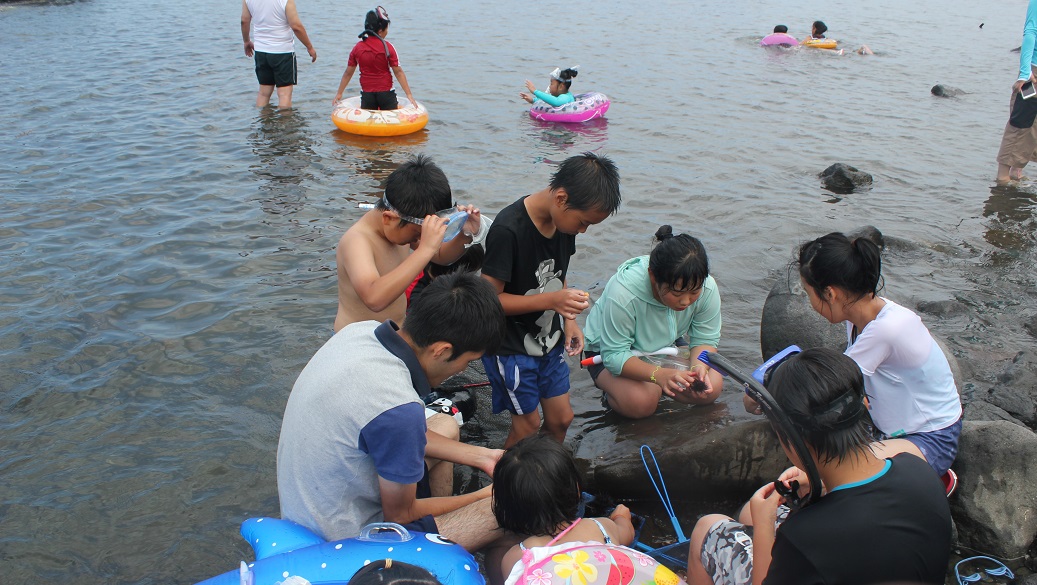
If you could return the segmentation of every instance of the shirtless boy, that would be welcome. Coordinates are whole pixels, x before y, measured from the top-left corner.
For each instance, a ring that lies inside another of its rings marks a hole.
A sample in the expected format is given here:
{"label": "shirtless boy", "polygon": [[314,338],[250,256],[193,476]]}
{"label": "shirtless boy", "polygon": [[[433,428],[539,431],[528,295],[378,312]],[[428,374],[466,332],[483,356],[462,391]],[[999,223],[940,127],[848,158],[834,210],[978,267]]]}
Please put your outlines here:
{"label": "shirtless boy", "polygon": [[[422,273],[429,262],[445,265],[451,264],[464,254],[466,245],[472,242],[470,234],[478,232],[481,220],[479,210],[471,206],[457,208],[470,213],[463,232],[445,245],[443,240],[448,220],[436,214],[440,211],[454,211],[449,183],[443,171],[425,155],[417,155],[401,165],[388,176],[382,200],[344,233],[338,244],[336,255],[338,278],[338,309],[334,327],[336,333],[351,323],[370,321],[403,323],[407,307],[405,293],[408,286]],[[429,458],[428,462],[431,491],[434,496],[450,495],[453,487],[453,465],[448,461]],[[426,410],[429,441],[435,440],[434,433],[456,442],[460,437],[459,427],[453,417]]]}
{"label": "shirtless boy", "polygon": [[405,291],[430,262],[447,266],[460,258],[480,226],[480,211],[471,206],[457,208],[470,213],[463,232],[448,243],[442,243],[448,221],[435,213],[454,210],[449,182],[441,169],[426,156],[418,155],[404,163],[389,176],[382,199],[343,235],[337,247],[336,260],[338,275],[338,310],[334,325],[336,333],[350,323],[370,320],[384,322],[387,318],[402,324],[406,311]]}

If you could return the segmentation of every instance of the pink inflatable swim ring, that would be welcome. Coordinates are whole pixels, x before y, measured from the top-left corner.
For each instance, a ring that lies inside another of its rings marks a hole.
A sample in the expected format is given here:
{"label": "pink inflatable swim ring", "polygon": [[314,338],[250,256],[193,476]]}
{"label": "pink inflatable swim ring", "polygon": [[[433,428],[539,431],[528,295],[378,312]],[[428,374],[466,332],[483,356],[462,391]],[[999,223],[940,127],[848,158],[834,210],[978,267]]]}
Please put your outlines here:
{"label": "pink inflatable swim ring", "polygon": [[603,117],[610,105],[610,101],[604,94],[596,92],[578,94],[574,96],[574,102],[557,107],[553,107],[543,102],[533,105],[530,109],[530,116],[535,119],[549,122],[578,123]]}
{"label": "pink inflatable swim ring", "polygon": [[785,33],[773,33],[763,38],[760,42],[761,46],[797,46],[799,43],[796,38]]}

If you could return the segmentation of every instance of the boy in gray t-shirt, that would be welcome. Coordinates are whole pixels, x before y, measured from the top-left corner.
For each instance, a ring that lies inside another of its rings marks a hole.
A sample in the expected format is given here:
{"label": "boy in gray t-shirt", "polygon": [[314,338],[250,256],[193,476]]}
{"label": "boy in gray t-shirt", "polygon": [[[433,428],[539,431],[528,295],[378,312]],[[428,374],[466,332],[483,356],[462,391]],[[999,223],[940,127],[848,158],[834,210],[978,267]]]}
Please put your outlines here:
{"label": "boy in gray t-shirt", "polygon": [[297,379],[286,406],[277,455],[277,478],[282,517],[303,525],[329,540],[356,537],[365,524],[382,521],[411,524],[414,529],[439,533],[473,551],[489,546],[504,546],[490,510],[491,486],[470,494],[422,499],[418,487],[425,474],[425,456],[478,468],[491,473],[501,451],[466,445],[426,431],[422,395],[487,351],[495,350],[504,332],[504,314],[491,285],[470,273],[438,277],[413,304],[402,330],[393,323],[361,322],[345,327],[316,353]]}

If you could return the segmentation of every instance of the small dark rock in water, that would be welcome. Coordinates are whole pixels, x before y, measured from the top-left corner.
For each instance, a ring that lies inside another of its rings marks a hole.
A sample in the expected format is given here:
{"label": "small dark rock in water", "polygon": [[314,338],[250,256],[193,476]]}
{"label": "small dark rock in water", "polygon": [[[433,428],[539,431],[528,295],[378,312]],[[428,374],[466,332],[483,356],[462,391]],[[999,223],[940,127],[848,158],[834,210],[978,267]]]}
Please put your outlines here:
{"label": "small dark rock in water", "polygon": [[860,171],[856,168],[842,163],[837,163],[832,165],[819,174],[822,182],[822,187],[835,193],[842,194],[847,194],[859,189],[871,186],[873,181],[872,176],[865,172]]}
{"label": "small dark rock in water", "polygon": [[701,380],[695,380],[691,383],[690,390],[693,392],[703,392],[707,391],[707,385]]}
{"label": "small dark rock in water", "polygon": [[1010,52],[1017,53],[1021,53],[1021,46],[1011,50]]}
{"label": "small dark rock in water", "polygon": [[939,97],[955,97],[966,94],[963,90],[941,84],[937,84],[932,87],[931,90],[932,95]]}

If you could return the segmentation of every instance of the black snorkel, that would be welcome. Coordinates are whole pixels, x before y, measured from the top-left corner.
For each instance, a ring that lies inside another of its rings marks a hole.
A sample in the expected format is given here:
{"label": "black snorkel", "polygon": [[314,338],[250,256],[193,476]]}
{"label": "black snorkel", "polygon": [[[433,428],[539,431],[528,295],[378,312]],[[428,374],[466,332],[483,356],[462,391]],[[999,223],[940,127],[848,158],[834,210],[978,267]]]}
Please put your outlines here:
{"label": "black snorkel", "polygon": [[742,384],[745,393],[760,405],[762,412],[769,420],[780,441],[786,445],[791,446],[804,466],[810,485],[810,492],[803,497],[799,497],[797,481],[787,488],[780,482],[775,482],[776,489],[784,498],[790,509],[794,511],[806,506],[820,498],[822,486],[818,470],[805,443],[788,416],[779,406],[773,397],[758,380],[735,367],[733,363],[719,353],[703,351],[697,358],[725,376],[732,378]]}

